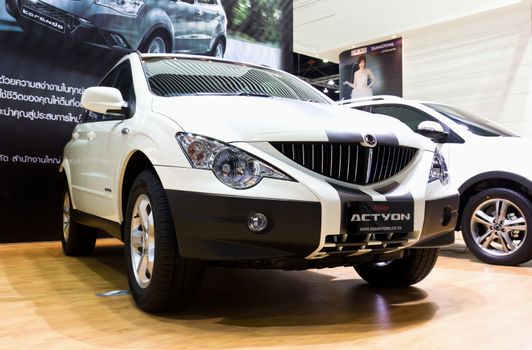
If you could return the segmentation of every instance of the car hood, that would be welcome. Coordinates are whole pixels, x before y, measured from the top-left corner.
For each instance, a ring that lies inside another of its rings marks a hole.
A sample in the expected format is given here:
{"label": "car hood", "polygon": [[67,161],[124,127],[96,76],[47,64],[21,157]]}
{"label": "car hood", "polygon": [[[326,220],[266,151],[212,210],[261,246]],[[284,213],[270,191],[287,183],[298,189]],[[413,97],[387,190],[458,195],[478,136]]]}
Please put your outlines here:
{"label": "car hood", "polygon": [[377,137],[377,143],[400,144],[406,146],[433,151],[436,147],[431,141],[413,132],[405,125],[391,117],[376,118],[372,115],[365,112],[324,104],[277,98],[242,96],[182,96],[178,97],[154,97],[152,107],[154,112],[167,116],[176,122],[184,131],[214,138],[226,142],[250,142],[275,141],[298,142],[325,142],[329,141],[350,142],[350,138],[355,142],[360,142],[360,135],[371,134]]}

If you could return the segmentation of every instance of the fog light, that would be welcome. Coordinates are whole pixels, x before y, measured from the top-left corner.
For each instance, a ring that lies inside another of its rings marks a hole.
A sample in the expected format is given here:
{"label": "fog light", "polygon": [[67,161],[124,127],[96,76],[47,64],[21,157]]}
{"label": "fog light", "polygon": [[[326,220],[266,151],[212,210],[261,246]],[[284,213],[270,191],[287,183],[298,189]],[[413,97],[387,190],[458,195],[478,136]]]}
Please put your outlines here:
{"label": "fog light", "polygon": [[453,216],[453,212],[451,207],[449,206],[445,206],[447,207],[444,207],[441,219],[441,224],[442,226],[446,226],[450,223]]}
{"label": "fog light", "polygon": [[123,37],[118,34],[114,33],[111,33],[110,35],[113,40],[114,40],[115,44],[122,47],[126,47],[128,46]]}
{"label": "fog light", "polygon": [[265,231],[268,226],[268,221],[267,216],[261,213],[251,213],[248,219],[248,226],[250,230],[256,233],[259,233]]}

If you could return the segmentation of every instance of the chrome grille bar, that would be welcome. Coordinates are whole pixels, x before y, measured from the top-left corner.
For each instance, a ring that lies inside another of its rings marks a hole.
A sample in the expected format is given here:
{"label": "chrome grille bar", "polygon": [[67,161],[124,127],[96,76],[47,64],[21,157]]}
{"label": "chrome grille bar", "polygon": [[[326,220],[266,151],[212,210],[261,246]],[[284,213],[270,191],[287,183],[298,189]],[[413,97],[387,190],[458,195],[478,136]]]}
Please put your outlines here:
{"label": "chrome grille bar", "polygon": [[321,142],[317,143],[305,142],[272,142],[271,145],[288,158],[306,168],[327,177],[343,182],[364,185],[380,182],[392,177],[404,169],[414,159],[417,150],[412,148],[392,145],[378,145],[373,148],[364,147],[358,144]]}

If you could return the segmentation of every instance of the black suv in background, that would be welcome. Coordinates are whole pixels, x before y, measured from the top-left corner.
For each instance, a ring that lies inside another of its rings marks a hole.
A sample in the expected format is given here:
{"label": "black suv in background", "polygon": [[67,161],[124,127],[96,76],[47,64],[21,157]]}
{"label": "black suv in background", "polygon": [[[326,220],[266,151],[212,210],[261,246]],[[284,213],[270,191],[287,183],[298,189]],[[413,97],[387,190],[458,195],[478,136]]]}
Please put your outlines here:
{"label": "black suv in background", "polygon": [[218,57],[223,57],[226,47],[227,18],[220,0],[6,0],[6,9],[25,31],[37,34],[55,32],[63,35],[67,38],[100,46],[124,49],[137,49],[142,52],[155,53],[176,53],[205,54]]}

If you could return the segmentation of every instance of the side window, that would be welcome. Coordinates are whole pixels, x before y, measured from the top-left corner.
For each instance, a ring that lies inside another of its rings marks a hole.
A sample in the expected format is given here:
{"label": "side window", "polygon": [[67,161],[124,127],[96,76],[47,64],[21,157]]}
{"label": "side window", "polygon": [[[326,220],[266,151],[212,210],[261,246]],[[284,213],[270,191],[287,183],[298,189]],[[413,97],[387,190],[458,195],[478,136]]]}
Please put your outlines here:
{"label": "side window", "polygon": [[[128,104],[128,111],[126,118],[133,116],[135,109],[135,97],[132,78],[131,67],[129,61],[125,61],[110,72],[102,81],[99,86],[113,87],[118,89],[121,93],[123,98]],[[94,122],[112,120],[123,119],[123,116],[120,116],[112,114],[103,114],[90,111],[85,111],[83,118],[83,122]]]}
{"label": "side window", "polygon": [[190,4],[194,4],[195,2],[195,0],[181,0],[182,2]]}
{"label": "side window", "polygon": [[[393,117],[399,120],[405,124],[414,131],[417,131],[418,126],[421,122],[426,121],[436,121],[436,120],[424,113],[415,109],[407,107],[401,106],[381,105],[377,106],[373,106],[371,113],[381,114]],[[444,129],[447,129],[443,124]]]}
{"label": "side window", "polygon": [[217,3],[217,1],[215,0],[199,0],[200,3],[205,4],[212,5],[216,5]]}
{"label": "side window", "polygon": [[355,107],[353,108],[361,111],[362,111],[371,113],[372,111],[372,106],[357,106],[359,107]]}

